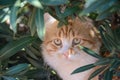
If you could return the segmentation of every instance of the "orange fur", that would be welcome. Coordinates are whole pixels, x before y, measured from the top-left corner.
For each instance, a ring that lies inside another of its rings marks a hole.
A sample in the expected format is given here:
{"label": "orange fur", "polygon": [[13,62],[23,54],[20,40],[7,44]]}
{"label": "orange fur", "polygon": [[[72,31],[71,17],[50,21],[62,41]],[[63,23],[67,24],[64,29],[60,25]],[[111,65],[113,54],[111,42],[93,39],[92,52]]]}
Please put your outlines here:
{"label": "orange fur", "polygon": [[[83,51],[80,49],[79,49],[78,45],[81,45],[89,48],[93,50],[98,53],[99,53],[99,49],[101,45],[99,39],[95,30],[95,28],[90,20],[88,19],[84,22],[79,19],[80,18],[75,18],[74,20],[70,20],[70,23],[67,25],[63,25],[62,27],[58,28],[58,21],[52,18],[47,15],[47,17],[49,17],[49,20],[45,21],[46,23],[46,31],[44,41],[42,45],[43,52],[42,52],[44,60],[47,64],[55,70],[56,70],[59,76],[64,80],[87,80],[89,76],[94,70],[94,69],[89,70],[81,73],[71,75],[72,72],[77,68],[81,66],[82,66],[96,62],[97,59],[87,54]],[[97,80],[99,79],[94,79]],[[49,21],[50,20],[52,21]]]}

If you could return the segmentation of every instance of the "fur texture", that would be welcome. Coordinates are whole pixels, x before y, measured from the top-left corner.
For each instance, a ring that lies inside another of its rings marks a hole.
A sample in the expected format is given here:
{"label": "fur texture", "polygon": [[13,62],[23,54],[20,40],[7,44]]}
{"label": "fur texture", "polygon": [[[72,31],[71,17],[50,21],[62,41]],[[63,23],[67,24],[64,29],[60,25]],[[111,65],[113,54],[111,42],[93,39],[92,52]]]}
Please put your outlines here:
{"label": "fur texture", "polygon": [[[87,21],[82,21],[78,18],[73,19],[75,20],[69,20],[69,24],[67,25],[63,25],[62,27],[58,28],[58,21],[53,18],[47,14],[47,15],[44,16],[47,17],[45,21],[46,22],[45,27],[46,25],[46,31],[44,41],[41,47],[42,47],[43,52],[42,52],[44,60],[48,65],[54,69],[63,80],[88,80],[89,75],[96,69],[87,70],[87,71],[76,74],[71,75],[71,74],[76,68],[89,64],[96,62],[97,59],[87,54],[78,47],[78,45],[81,45],[89,48],[93,50],[98,53],[99,53],[99,49],[101,45],[101,44],[97,35],[95,27],[93,25],[91,20],[87,19]],[[96,77],[94,80],[98,80]]]}

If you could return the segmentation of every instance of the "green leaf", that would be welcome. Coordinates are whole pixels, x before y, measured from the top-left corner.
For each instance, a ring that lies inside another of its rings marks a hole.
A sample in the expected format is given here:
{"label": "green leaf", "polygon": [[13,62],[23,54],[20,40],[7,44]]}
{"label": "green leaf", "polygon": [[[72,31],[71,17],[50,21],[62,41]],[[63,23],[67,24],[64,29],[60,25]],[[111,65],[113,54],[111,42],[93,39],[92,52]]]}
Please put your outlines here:
{"label": "green leaf", "polygon": [[109,64],[111,60],[107,58],[103,58],[94,63],[94,65],[97,65],[95,66],[100,65],[105,65]]}
{"label": "green leaf", "polygon": [[0,9],[10,6],[14,4],[16,0],[8,0],[10,1],[6,0],[0,0]]}
{"label": "green leaf", "polygon": [[28,25],[30,28],[31,37],[32,36],[34,36],[36,32],[35,17],[36,13],[36,8],[33,8],[32,14],[29,16]]}
{"label": "green leaf", "polygon": [[67,0],[41,0],[41,1],[44,5],[53,6],[64,4],[66,4],[70,2]]}
{"label": "green leaf", "polygon": [[113,75],[113,71],[109,71],[109,69],[107,69],[104,74],[104,80],[112,80]]}
{"label": "green leaf", "polygon": [[97,16],[96,21],[102,20],[106,18],[112,14],[111,12],[107,11],[106,11],[102,13]]}
{"label": "green leaf", "polygon": [[96,58],[101,59],[102,57],[95,52],[87,48],[88,47],[79,46],[80,48],[88,54]]}
{"label": "green leaf", "polygon": [[75,7],[77,6],[74,7],[66,8],[64,12],[63,14],[62,12],[62,17],[66,17],[73,14],[74,13],[76,13],[79,9],[79,7]]}
{"label": "green leaf", "polygon": [[10,77],[6,76],[2,76],[4,80],[18,80],[16,78],[12,77],[8,76]]}
{"label": "green leaf", "polygon": [[120,65],[120,61],[114,60],[112,61],[114,62],[112,62],[109,70],[111,71],[117,69]]}
{"label": "green leaf", "polygon": [[25,64],[19,64],[15,66],[9,68],[5,73],[5,75],[12,75],[17,74],[26,69],[29,67],[29,64],[23,63]]}
{"label": "green leaf", "polygon": [[109,51],[113,49],[109,43],[107,42],[110,42],[105,39],[107,39],[105,35],[104,29],[101,27],[103,27],[102,24],[99,28],[100,34],[103,42],[105,46]]}
{"label": "green leaf", "polygon": [[89,64],[78,68],[74,70],[71,74],[79,73],[90,69],[96,66],[93,64]]}
{"label": "green leaf", "polygon": [[95,1],[93,1],[93,3],[82,11],[79,15],[82,16],[80,15],[85,15],[89,13],[94,12],[100,5],[104,4],[105,0],[98,0],[100,1],[97,0]]}
{"label": "green leaf", "polygon": [[39,8],[43,9],[43,7],[40,1],[41,0],[27,0],[27,2],[36,7]]}
{"label": "green leaf", "polygon": [[107,66],[104,66],[96,70],[90,75],[88,80],[90,80],[102,72],[106,67]]}
{"label": "green leaf", "polygon": [[117,0],[108,0],[110,1],[106,1],[104,4],[97,8],[97,10],[99,14],[104,12],[108,10],[110,8],[115,4]]}
{"label": "green leaf", "polygon": [[29,36],[21,38],[18,40],[10,42],[4,47],[0,50],[0,60],[3,60],[8,58],[12,56],[26,46],[35,40],[36,38]]}
{"label": "green leaf", "polygon": [[16,0],[15,4],[14,5],[11,9],[10,16],[10,24],[12,28],[12,29],[14,32],[15,34],[17,31],[17,25],[16,27],[17,21],[16,23],[17,19],[17,13],[20,6],[20,2],[22,2],[20,0]]}
{"label": "green leaf", "polygon": [[38,9],[37,8],[36,13],[35,21],[37,29],[37,33],[40,39],[43,40],[45,32],[44,21],[44,11],[42,9]]}

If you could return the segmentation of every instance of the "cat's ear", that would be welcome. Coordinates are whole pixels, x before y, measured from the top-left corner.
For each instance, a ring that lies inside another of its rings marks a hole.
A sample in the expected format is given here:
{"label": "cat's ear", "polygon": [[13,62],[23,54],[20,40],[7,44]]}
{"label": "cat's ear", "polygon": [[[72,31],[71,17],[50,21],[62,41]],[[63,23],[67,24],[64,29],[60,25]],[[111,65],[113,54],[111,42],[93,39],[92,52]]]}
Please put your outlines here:
{"label": "cat's ear", "polygon": [[45,26],[46,28],[51,26],[55,21],[58,21],[48,13],[46,13],[44,14],[44,18]]}

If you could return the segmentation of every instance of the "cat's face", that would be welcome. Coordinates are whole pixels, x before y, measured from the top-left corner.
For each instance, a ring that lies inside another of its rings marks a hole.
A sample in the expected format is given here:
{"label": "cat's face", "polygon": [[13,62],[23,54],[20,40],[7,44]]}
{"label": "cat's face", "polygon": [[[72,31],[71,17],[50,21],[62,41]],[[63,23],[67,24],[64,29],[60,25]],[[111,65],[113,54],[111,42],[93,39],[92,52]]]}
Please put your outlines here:
{"label": "cat's face", "polygon": [[70,24],[66,26],[62,26],[61,28],[57,28],[57,26],[58,22],[53,23],[55,24],[50,25],[50,27],[46,28],[45,40],[44,41],[43,46],[44,44],[44,48],[48,53],[48,55],[56,55],[60,57],[65,57],[66,59],[70,59],[75,58],[78,54],[79,56],[82,50],[80,50],[79,45],[85,46],[91,49],[95,48],[96,38],[97,38],[94,32],[92,25],[88,23],[84,23],[80,24],[82,23],[78,20],[80,19],[75,19],[75,20],[70,23]]}

